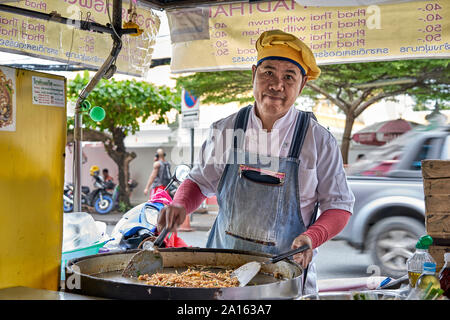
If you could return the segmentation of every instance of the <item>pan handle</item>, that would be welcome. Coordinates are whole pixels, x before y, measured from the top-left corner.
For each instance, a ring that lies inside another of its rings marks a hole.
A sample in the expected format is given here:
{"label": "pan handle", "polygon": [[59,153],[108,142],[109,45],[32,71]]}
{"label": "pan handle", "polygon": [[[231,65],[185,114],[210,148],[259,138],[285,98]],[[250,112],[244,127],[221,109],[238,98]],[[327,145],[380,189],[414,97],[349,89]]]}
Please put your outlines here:
{"label": "pan handle", "polygon": [[158,236],[156,240],[154,242],[154,246],[159,247],[157,248],[161,247],[162,244],[169,231],[165,226],[164,228]]}
{"label": "pan handle", "polygon": [[284,259],[288,257],[292,256],[296,254],[304,251],[310,248],[308,245],[304,245],[300,247],[289,251],[276,256],[271,258],[269,261],[271,263],[275,263]]}

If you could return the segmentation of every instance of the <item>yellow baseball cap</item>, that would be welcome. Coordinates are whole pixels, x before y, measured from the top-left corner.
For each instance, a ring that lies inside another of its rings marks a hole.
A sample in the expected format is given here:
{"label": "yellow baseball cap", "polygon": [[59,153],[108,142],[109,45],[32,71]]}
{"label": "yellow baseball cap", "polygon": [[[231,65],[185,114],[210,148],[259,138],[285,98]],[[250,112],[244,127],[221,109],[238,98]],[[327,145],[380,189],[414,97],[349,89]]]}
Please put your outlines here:
{"label": "yellow baseball cap", "polygon": [[313,80],[318,78],[321,72],[320,68],[317,65],[314,55],[308,46],[294,35],[276,29],[274,30],[266,31],[261,34],[256,43],[257,57],[257,66],[262,62],[266,60],[284,60],[289,61],[298,66],[303,75],[307,75],[309,80]]}

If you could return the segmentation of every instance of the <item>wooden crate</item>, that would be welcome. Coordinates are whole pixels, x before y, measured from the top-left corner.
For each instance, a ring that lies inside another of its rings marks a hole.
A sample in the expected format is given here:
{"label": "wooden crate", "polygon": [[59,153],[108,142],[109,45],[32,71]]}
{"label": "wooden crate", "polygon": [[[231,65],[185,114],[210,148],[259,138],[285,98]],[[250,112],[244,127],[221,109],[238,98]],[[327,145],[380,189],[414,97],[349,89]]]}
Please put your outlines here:
{"label": "wooden crate", "polygon": [[450,194],[439,194],[435,195],[427,195],[425,196],[425,200],[426,212],[435,213],[450,213]]}
{"label": "wooden crate", "polygon": [[426,196],[431,195],[446,195],[450,194],[450,178],[424,178],[423,184],[424,186],[424,193]]}
{"label": "wooden crate", "polygon": [[450,239],[450,161],[444,160],[422,160],[422,169],[424,192],[426,215],[425,221],[427,233],[434,238],[446,239]]}
{"label": "wooden crate", "polygon": [[440,179],[445,178],[450,178],[450,161],[448,160],[422,160],[422,174],[424,179],[432,179],[436,178]]}
{"label": "wooden crate", "polygon": [[436,262],[436,272],[438,273],[442,268],[445,262],[444,261],[444,254],[448,252],[450,252],[450,246],[433,245],[429,247],[429,252]]}
{"label": "wooden crate", "polygon": [[438,238],[445,239],[449,238],[450,230],[450,214],[428,213],[427,212],[425,221],[426,225],[426,230],[428,234],[434,238]]}

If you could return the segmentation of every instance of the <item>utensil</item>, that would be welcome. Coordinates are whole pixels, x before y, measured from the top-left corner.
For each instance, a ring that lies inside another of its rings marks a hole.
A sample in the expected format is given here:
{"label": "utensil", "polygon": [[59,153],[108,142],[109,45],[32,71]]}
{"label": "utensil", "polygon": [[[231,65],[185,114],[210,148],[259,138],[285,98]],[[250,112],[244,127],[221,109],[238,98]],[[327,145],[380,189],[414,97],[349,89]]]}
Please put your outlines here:
{"label": "utensil", "polygon": [[149,241],[145,242],[143,246],[143,250],[139,251],[132,257],[123,271],[122,274],[123,277],[139,277],[139,275],[152,274],[159,270],[163,269],[163,260],[157,249],[161,246],[164,240],[168,233],[168,229],[165,227],[154,242]]}
{"label": "utensil", "polygon": [[379,285],[376,289],[380,289],[389,283],[392,279],[393,278],[388,277],[384,279]]}
{"label": "utensil", "polygon": [[[146,241],[143,245],[143,250],[135,254],[131,259],[122,273],[122,277],[137,277],[143,274],[151,274],[160,269],[162,269],[163,265],[162,257],[156,248],[160,248],[169,230],[165,227],[154,242]],[[182,164],[175,167],[175,172],[168,184],[164,189],[164,192],[168,190],[175,180],[180,183],[186,179],[190,171],[190,167],[186,165]]]}
{"label": "utensil", "polygon": [[309,249],[309,245],[304,245],[300,247],[281,254],[273,257],[263,262],[257,262],[255,261],[247,263],[235,270],[233,272],[231,275],[237,278],[239,282],[239,287],[243,287],[247,285],[258,273],[263,265],[271,263],[275,263],[291,256]]}
{"label": "utensil", "polygon": [[[382,281],[378,287],[376,288],[379,289],[385,289],[393,287],[398,284],[404,282],[405,282],[408,280],[408,276],[407,274],[395,280],[393,280],[390,278],[389,277]],[[389,279],[391,280],[388,280]]]}

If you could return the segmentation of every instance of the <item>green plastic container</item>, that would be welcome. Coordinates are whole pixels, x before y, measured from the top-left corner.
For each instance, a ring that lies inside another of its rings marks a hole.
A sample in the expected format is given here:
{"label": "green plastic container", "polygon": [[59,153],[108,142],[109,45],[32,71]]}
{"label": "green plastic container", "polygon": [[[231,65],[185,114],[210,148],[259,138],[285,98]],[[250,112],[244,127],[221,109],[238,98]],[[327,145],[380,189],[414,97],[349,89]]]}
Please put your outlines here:
{"label": "green plastic container", "polygon": [[110,240],[106,240],[108,241],[98,242],[93,244],[93,245],[86,247],[73,250],[64,252],[62,253],[61,264],[61,280],[65,280],[65,267],[68,261],[72,259],[78,258],[86,256],[98,254],[99,250]]}

